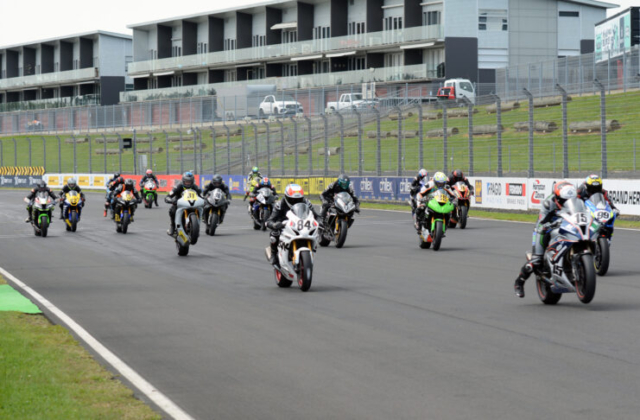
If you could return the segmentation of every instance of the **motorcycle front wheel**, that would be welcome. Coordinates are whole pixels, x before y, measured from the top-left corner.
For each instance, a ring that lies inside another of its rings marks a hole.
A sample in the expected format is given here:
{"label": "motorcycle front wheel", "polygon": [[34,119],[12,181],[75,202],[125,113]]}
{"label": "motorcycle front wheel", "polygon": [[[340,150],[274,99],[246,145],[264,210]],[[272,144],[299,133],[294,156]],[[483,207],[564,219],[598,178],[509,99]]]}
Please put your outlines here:
{"label": "motorcycle front wheel", "polygon": [[608,272],[609,265],[610,259],[610,252],[608,238],[600,237],[596,243],[594,259],[594,266],[596,271],[598,275],[603,276]]}
{"label": "motorcycle front wheel", "polygon": [[199,236],[199,222],[198,217],[195,213],[191,213],[189,216],[189,230],[190,242],[193,246],[197,243]]}
{"label": "motorcycle front wheel", "polygon": [[121,230],[123,234],[126,234],[128,230],[128,226],[130,222],[130,216],[128,212],[123,214],[121,224]]}
{"label": "motorcycle front wheel", "polygon": [[339,220],[338,223],[338,236],[336,242],[336,248],[341,248],[343,247],[347,237],[348,227],[348,223],[344,220]]}
{"label": "motorcycle front wheel", "polygon": [[268,208],[264,208],[264,209],[262,212],[262,225],[261,227],[263,231],[267,229],[267,222],[270,216],[270,212]]}
{"label": "motorcycle front wheel", "polygon": [[460,223],[460,229],[465,229],[467,224],[468,214],[469,208],[466,206],[462,206],[461,211],[459,223]]}
{"label": "motorcycle front wheel", "polygon": [[44,218],[41,218],[40,230],[41,234],[40,236],[45,237],[47,237],[49,224],[49,221],[47,217],[42,217]]}
{"label": "motorcycle front wheel", "polygon": [[577,294],[579,299],[582,303],[587,304],[591,302],[595,295],[596,287],[596,276],[593,258],[593,254],[582,254],[576,264],[577,266],[574,275],[574,282]]}
{"label": "motorcycle front wheel", "polygon": [[298,280],[298,283],[301,291],[305,292],[309,290],[311,285],[312,280],[313,264],[311,256],[310,251],[301,251],[300,254],[300,272]]}
{"label": "motorcycle front wheel", "polygon": [[70,217],[71,227],[70,227],[72,232],[76,232],[77,228],[78,216],[77,212],[75,210],[71,212]]}
{"label": "motorcycle front wheel", "polygon": [[438,220],[437,222],[436,220],[434,227],[434,231],[432,232],[433,240],[433,250],[437,252],[440,248],[443,234],[443,222]]}
{"label": "motorcycle front wheel", "polygon": [[218,215],[216,212],[212,212],[212,213],[209,220],[208,233],[210,236],[214,236],[218,223]]}

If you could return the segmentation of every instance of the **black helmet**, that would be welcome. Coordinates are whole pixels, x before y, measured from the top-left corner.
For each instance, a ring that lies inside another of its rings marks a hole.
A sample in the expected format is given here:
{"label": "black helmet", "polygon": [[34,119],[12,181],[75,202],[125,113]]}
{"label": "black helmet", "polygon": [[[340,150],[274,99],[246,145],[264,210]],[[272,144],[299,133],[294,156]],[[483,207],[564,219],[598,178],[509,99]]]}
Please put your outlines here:
{"label": "black helmet", "polygon": [[342,174],[338,177],[337,184],[340,188],[344,190],[348,190],[350,183],[350,178],[346,175]]}
{"label": "black helmet", "polygon": [[118,171],[116,174],[115,172],[113,178],[116,179],[120,177],[121,175]]}
{"label": "black helmet", "polygon": [[457,169],[452,172],[452,176],[454,180],[459,181],[457,180],[462,180],[464,179],[464,175],[462,171],[458,169]]}
{"label": "black helmet", "polygon": [[128,190],[132,190],[135,184],[133,180],[134,179],[127,179],[125,182],[125,188]]}
{"label": "black helmet", "polygon": [[47,188],[47,185],[45,181],[44,180],[40,180],[39,182],[38,180],[37,186],[39,190],[43,190]]}
{"label": "black helmet", "polygon": [[194,186],[195,180],[194,175],[190,172],[185,172],[182,177],[182,183],[184,188],[191,188]]}
{"label": "black helmet", "polygon": [[212,178],[211,182],[214,187],[219,187],[222,185],[223,181],[222,176],[221,176],[218,174],[214,174]]}

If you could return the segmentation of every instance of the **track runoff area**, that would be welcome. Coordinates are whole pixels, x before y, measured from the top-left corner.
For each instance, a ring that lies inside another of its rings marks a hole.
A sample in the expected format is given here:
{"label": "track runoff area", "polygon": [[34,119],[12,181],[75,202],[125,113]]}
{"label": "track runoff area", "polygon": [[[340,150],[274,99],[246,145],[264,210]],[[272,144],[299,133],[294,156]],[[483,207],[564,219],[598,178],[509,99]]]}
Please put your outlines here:
{"label": "track runoff area", "polygon": [[278,288],[263,252],[269,241],[267,232],[254,231],[244,203],[236,197],[225,220],[213,237],[203,235],[187,257],[177,257],[173,239],[164,234],[168,225],[167,204],[151,209],[139,208],[127,235],[117,233],[113,221],[102,217],[103,194],[91,193],[76,233],[66,232],[60,219],[55,219],[47,238],[36,237],[24,218],[23,191],[1,191],[0,196],[0,266],[28,289],[28,297],[41,296],[48,304],[38,304],[56,322],[81,328],[86,334],[75,333],[103,362],[126,379],[138,396],[173,418],[347,419],[574,419],[597,418],[636,419],[640,410],[640,351],[640,292],[637,249],[640,232],[619,230],[614,235],[610,272],[597,280],[596,297],[590,305],[581,304],[574,294],[565,295],[557,306],[543,305],[537,298],[533,281],[527,282],[525,299],[515,298],[512,285],[531,243],[532,224],[470,219],[466,230],[449,230],[439,251],[420,249],[409,213],[363,209],[349,232],[344,249],[318,248],[310,292]]}

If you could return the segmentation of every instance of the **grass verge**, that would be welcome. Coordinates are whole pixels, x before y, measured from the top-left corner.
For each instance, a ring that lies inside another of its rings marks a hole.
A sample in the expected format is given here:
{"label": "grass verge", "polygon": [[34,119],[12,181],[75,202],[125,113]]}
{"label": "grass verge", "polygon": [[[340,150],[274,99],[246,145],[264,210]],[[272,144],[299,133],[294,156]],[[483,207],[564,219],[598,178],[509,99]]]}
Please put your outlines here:
{"label": "grass verge", "polygon": [[[160,415],[135,397],[132,392],[93,358],[72,336],[64,327],[52,325],[43,315],[30,315],[14,312],[0,312],[0,390],[0,418],[25,420],[36,419],[161,419]],[[0,275],[0,284],[6,283]]]}

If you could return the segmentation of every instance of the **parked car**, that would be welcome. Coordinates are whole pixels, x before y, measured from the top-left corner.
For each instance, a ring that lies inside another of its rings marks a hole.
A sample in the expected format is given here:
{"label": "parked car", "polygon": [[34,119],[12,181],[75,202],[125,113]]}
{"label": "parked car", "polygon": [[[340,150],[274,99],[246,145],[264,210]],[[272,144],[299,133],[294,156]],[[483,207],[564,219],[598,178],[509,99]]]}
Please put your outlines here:
{"label": "parked car", "polygon": [[275,116],[294,115],[299,113],[303,113],[303,106],[293,98],[287,95],[283,98],[285,99],[279,98],[275,95],[267,95],[260,104],[258,113],[260,118],[273,115]]}
{"label": "parked car", "polygon": [[342,94],[337,102],[333,101],[327,103],[326,108],[329,110],[336,111],[356,109],[363,109],[375,107],[377,104],[377,100],[371,100],[365,99],[361,93],[355,93],[351,94]]}

